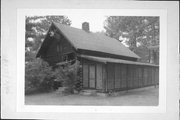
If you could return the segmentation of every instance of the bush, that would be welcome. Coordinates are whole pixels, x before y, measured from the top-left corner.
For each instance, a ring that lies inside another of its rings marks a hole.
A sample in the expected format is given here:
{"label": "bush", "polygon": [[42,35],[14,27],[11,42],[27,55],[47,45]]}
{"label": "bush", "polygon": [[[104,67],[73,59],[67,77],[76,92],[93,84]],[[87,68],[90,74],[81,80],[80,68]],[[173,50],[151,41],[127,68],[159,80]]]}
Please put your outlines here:
{"label": "bush", "polygon": [[74,92],[74,90],[79,91],[79,89],[77,89],[77,85],[79,77],[77,74],[78,73],[79,65],[80,64],[76,63],[73,65],[68,64],[63,67],[59,67],[53,70],[52,67],[49,66],[48,63],[40,59],[31,59],[31,61],[26,62],[25,71],[25,94],[37,92],[47,92],[52,90],[53,89],[55,80],[63,85],[61,86],[64,87],[65,87],[64,94],[73,94]]}
{"label": "bush", "polygon": [[53,73],[52,69],[48,64],[48,63],[40,59],[35,59],[31,61],[26,63],[25,68],[25,92],[26,94],[39,91],[40,92],[44,91],[48,91],[52,89],[53,83]]}
{"label": "bush", "polygon": [[61,82],[63,87],[65,87],[65,90],[62,92],[65,94],[73,94],[74,92],[74,90],[79,91],[79,89],[77,89],[77,85],[79,77],[78,75],[77,77],[77,75],[79,68],[79,64],[77,63],[73,64],[75,65],[66,64],[68,65],[64,66],[64,68],[60,67],[56,69],[54,73],[55,73],[54,76],[55,77],[57,81]]}

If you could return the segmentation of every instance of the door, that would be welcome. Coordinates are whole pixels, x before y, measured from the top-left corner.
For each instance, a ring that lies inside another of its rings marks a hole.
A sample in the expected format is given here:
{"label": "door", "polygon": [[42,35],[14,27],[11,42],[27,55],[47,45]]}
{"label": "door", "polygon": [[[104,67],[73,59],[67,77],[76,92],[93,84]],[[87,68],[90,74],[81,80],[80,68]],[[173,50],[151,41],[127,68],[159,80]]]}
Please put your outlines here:
{"label": "door", "polygon": [[95,88],[95,65],[89,65],[89,87],[91,88]]}

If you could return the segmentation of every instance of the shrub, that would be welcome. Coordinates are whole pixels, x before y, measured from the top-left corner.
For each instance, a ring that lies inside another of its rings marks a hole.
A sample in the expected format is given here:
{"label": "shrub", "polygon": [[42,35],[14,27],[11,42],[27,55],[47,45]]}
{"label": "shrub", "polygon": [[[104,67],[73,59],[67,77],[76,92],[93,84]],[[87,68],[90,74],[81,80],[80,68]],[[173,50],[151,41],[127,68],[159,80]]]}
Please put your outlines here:
{"label": "shrub", "polygon": [[81,89],[77,89],[77,85],[79,78],[79,76],[77,75],[79,67],[79,65],[77,62],[74,64],[73,65],[67,64],[62,67],[62,66],[57,68],[53,70],[52,67],[49,66],[47,62],[46,62],[41,59],[31,59],[31,61],[26,62],[25,71],[25,94],[37,92],[45,92],[50,91],[53,89],[54,85],[54,80],[55,80],[62,84],[63,87],[65,87],[64,94],[73,94],[74,92],[74,90],[78,91]]}
{"label": "shrub", "polygon": [[42,91],[48,91],[52,89],[53,82],[52,78],[53,80],[53,73],[52,69],[48,64],[48,63],[40,59],[34,59],[31,61],[26,63],[25,68],[25,92],[26,94],[39,91],[39,92]]}
{"label": "shrub", "polygon": [[76,63],[73,65],[68,64],[63,67],[65,68],[60,67],[56,69],[54,73],[55,73],[54,76],[55,77],[57,81],[61,82],[63,87],[65,87],[64,94],[73,94],[74,92],[74,90],[79,91],[79,89],[77,89],[77,85],[79,77],[77,74],[79,69],[79,65],[80,64]]}

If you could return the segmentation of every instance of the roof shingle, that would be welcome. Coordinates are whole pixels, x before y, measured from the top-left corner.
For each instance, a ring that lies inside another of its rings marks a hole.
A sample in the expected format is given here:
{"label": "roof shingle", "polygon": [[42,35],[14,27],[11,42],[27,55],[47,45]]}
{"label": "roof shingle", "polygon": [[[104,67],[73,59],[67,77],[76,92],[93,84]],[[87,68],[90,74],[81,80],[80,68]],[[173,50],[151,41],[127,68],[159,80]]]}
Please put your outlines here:
{"label": "roof shingle", "polygon": [[56,23],[53,24],[62,32],[62,33],[73,45],[76,49],[78,49],[91,50],[100,52],[109,53],[111,54],[124,56],[136,58],[140,58],[140,57],[126,47],[119,41],[113,38],[111,38],[102,34],[97,33],[87,32],[83,30],[75,28],[60,24]]}

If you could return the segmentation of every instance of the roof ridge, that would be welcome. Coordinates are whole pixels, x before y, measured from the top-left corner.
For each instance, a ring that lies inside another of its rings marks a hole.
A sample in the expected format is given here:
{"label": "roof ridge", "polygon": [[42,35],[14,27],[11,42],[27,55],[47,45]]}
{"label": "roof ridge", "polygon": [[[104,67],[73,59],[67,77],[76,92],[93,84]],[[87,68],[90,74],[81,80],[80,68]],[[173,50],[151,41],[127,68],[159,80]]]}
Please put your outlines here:
{"label": "roof ridge", "polygon": [[[74,27],[64,24],[55,22],[51,22],[57,25],[61,25],[67,27],[77,29],[83,31],[85,31],[79,28]],[[90,31],[90,33],[91,33],[91,32]]]}
{"label": "roof ridge", "polygon": [[130,50],[125,46],[118,40],[114,38],[112,38],[103,34],[100,34],[92,32],[87,32],[81,29],[66,25],[61,23],[53,22],[53,23],[58,30],[63,34],[73,46],[77,49],[91,50],[96,51],[108,53],[116,55],[128,56],[129,57],[140,58],[139,56],[132,51]]}
{"label": "roof ridge", "polygon": [[[79,30],[84,32],[86,33],[88,32],[86,32],[82,29],[70,26],[69,26],[65,24],[55,22],[51,22],[57,24],[57,25],[61,25],[67,27]],[[91,33],[95,35],[101,35],[101,36],[110,38],[116,40],[121,43],[120,40],[118,40],[114,38],[107,36],[105,34],[93,32],[91,31],[89,31],[88,34]]]}

